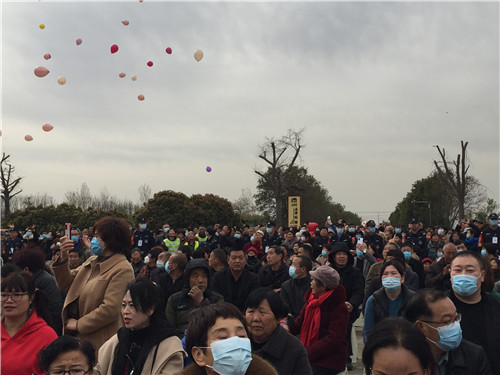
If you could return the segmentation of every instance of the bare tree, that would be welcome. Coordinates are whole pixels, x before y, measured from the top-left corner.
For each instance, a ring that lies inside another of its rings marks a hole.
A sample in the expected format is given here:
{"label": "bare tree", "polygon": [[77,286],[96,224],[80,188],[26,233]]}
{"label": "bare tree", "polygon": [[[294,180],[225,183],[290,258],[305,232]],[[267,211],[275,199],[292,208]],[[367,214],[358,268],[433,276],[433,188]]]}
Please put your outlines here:
{"label": "bare tree", "polygon": [[138,187],[139,197],[139,204],[142,206],[144,206],[148,201],[151,197],[151,190],[150,186],[145,183]]}
{"label": "bare tree", "polygon": [[439,175],[448,187],[451,196],[456,199],[458,210],[458,214],[459,218],[464,218],[466,209],[466,199],[468,191],[473,190],[467,185],[472,181],[467,174],[470,166],[466,162],[466,151],[468,144],[468,142],[461,141],[461,153],[457,155],[456,160],[449,161],[446,157],[446,153],[444,148],[441,149],[439,145],[433,146],[437,148],[441,161],[434,160],[434,164]]}
{"label": "bare tree", "polygon": [[250,215],[255,213],[256,209],[254,202],[254,198],[249,188],[242,189],[241,196],[237,200],[232,203],[234,211],[240,214],[250,214]]}
{"label": "bare tree", "polygon": [[46,193],[38,193],[33,195],[19,195],[11,199],[11,212],[15,212],[15,211],[24,209],[28,207],[36,207],[40,206],[44,207],[53,205],[57,204],[54,198]]}
{"label": "bare tree", "polygon": [[267,138],[264,144],[259,146],[260,149],[258,157],[267,163],[267,171],[255,170],[255,173],[272,186],[275,205],[275,211],[276,223],[278,227],[282,225],[282,195],[286,192],[283,185],[285,176],[289,173],[299,157],[300,152],[304,146],[302,140],[305,129],[303,128],[297,131],[289,129],[287,134],[279,139]]}
{"label": "bare tree", "polygon": [[11,212],[11,206],[10,208],[11,199],[22,192],[22,189],[15,191],[21,181],[21,177],[14,178],[14,174],[15,168],[9,161],[10,155],[3,154],[1,164],[1,180],[2,186],[1,195],[4,205],[4,210],[5,220],[9,219]]}
{"label": "bare tree", "polygon": [[65,196],[68,203],[76,206],[84,210],[85,210],[93,206],[93,201],[94,199],[91,194],[88,185],[84,182],[81,186],[80,191],[71,191],[66,193]]}

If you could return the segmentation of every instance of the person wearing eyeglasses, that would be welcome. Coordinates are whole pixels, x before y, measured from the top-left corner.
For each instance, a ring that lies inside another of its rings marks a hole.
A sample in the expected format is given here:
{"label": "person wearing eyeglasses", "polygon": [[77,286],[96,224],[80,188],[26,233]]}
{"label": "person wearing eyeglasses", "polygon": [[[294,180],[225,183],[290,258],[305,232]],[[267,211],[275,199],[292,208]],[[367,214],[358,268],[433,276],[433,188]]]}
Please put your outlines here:
{"label": "person wearing eyeglasses", "polygon": [[405,318],[416,325],[426,337],[433,355],[434,359],[437,364],[437,374],[466,375],[470,374],[483,375],[491,375],[492,373],[489,363],[483,348],[462,338],[462,331],[460,325],[461,316],[457,311],[455,306],[451,300],[444,292],[431,289],[420,290],[409,302],[405,312]]}
{"label": "person wearing eyeglasses", "polygon": [[2,375],[43,374],[36,364],[36,356],[39,351],[57,338],[57,334],[48,324],[50,317],[47,299],[43,293],[35,287],[33,278],[27,272],[13,272],[3,279],[1,285],[1,350],[2,358],[0,371]]}
{"label": "person wearing eyeglasses", "polygon": [[95,352],[91,343],[72,336],[65,335],[55,340],[38,354],[39,361],[38,364],[42,371],[47,375],[93,375],[93,367],[95,363]]}

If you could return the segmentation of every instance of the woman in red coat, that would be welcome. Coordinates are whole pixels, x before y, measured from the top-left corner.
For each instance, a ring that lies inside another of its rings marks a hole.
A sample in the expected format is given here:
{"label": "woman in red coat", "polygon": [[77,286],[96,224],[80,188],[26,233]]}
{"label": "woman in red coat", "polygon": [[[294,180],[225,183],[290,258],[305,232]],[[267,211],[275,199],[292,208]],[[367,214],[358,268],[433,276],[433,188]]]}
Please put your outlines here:
{"label": "woman in red coat", "polygon": [[349,319],[349,314],[345,302],[346,298],[345,289],[339,283],[340,277],[337,271],[329,266],[320,266],[314,271],[310,271],[311,279],[311,289],[306,292],[304,305],[299,316],[291,327],[292,333],[300,333],[301,341],[306,348],[308,356],[314,375],[332,374],[343,373],[345,369],[348,352],[348,344],[346,338],[347,327]]}
{"label": "woman in red coat", "polygon": [[40,290],[36,290],[33,278],[25,272],[14,272],[7,276],[1,283],[1,311],[2,315],[1,336],[1,351],[2,355],[1,370],[1,375],[19,375],[44,374],[36,365],[37,359],[37,353],[57,338],[57,334],[46,322],[51,319],[48,311],[46,298]]}

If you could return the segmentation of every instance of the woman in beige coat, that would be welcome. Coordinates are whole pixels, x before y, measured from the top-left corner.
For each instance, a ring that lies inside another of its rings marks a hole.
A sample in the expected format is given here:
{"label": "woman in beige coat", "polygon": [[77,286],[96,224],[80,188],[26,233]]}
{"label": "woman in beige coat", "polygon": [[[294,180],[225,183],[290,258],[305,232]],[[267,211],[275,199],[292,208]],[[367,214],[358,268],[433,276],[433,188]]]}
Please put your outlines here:
{"label": "woman in beige coat", "polygon": [[102,344],[115,334],[122,325],[120,314],[121,301],[127,284],[134,280],[134,272],[127,258],[131,248],[129,225],[125,220],[111,217],[105,217],[97,221],[94,227],[94,237],[91,242],[91,249],[94,255],[88,259],[77,269],[70,270],[68,263],[68,251],[74,246],[70,238],[61,237],[61,249],[59,257],[52,266],[59,288],[68,292],[62,310],[63,328],[64,334],[70,334],[91,342],[97,353]]}
{"label": "woman in beige coat", "polygon": [[127,375],[176,375],[182,372],[185,354],[180,339],[175,335],[176,330],[166,319],[164,311],[160,306],[161,296],[158,286],[149,280],[141,278],[129,285],[122,302],[121,312],[124,325],[114,336],[103,345],[99,351],[99,359],[94,371],[94,375],[110,375],[114,374]]}

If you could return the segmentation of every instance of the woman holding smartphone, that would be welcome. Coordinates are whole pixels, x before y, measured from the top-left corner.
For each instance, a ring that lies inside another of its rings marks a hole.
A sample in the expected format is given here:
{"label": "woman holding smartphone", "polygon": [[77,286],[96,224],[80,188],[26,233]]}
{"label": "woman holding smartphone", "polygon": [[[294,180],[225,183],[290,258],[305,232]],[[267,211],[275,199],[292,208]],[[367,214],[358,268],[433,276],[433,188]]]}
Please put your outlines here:
{"label": "woman holding smartphone", "polygon": [[121,326],[120,311],[121,302],[126,285],[134,279],[134,272],[127,258],[130,252],[131,246],[129,227],[128,223],[123,219],[111,217],[104,217],[97,221],[94,227],[94,236],[91,242],[91,250],[94,255],[89,258],[78,268],[71,270],[68,263],[68,251],[73,248],[73,241],[65,236],[61,238],[60,255],[52,266],[59,288],[67,293],[62,312],[64,326],[63,330],[64,334],[70,334],[91,342],[97,352],[104,342],[114,335]]}

